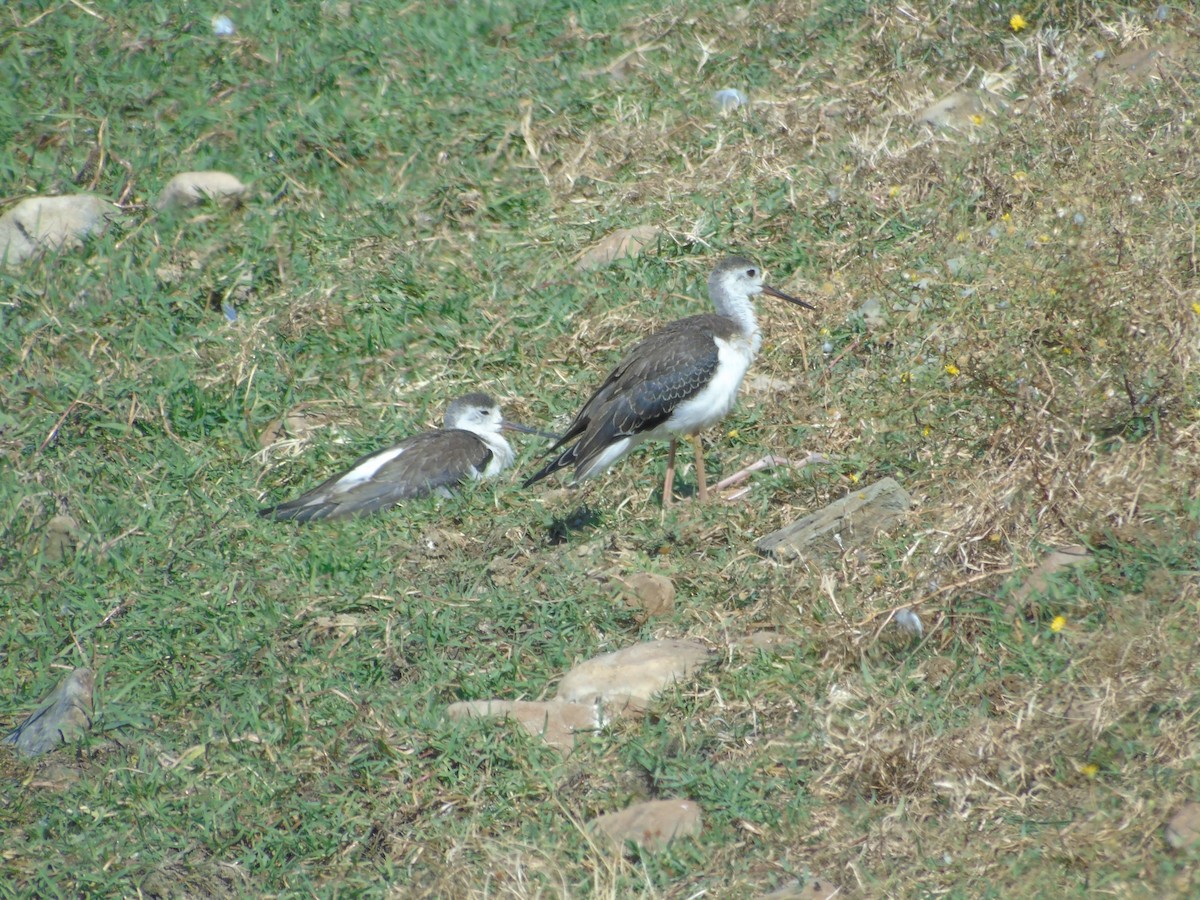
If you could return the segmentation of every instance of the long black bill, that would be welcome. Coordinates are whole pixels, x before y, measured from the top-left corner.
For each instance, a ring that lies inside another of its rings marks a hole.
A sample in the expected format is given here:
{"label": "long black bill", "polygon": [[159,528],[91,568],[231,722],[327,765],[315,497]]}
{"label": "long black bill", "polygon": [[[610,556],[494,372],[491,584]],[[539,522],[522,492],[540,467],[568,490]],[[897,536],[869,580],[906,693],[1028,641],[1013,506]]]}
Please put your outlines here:
{"label": "long black bill", "polygon": [[816,307],[802,300],[793,297],[766,284],[763,284],[762,289],[763,293],[778,298],[814,311],[816,311]]}
{"label": "long black bill", "polygon": [[555,441],[559,440],[561,436],[556,434],[550,433],[512,422],[504,421],[501,425],[501,429],[517,432],[531,434]]}

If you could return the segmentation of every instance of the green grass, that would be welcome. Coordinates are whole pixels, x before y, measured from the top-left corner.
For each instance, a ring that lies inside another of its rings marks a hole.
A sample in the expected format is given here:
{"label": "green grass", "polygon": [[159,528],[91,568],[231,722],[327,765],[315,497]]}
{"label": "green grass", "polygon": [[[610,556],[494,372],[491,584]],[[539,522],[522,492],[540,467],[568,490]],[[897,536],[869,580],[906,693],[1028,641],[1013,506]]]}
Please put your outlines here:
{"label": "green grass", "polygon": [[[130,205],[121,224],[91,243],[0,273],[0,588],[0,724],[15,726],[74,665],[97,669],[96,726],[81,742],[34,761],[0,751],[0,894],[19,896],[455,896],[748,897],[811,875],[858,896],[1184,896],[1194,891],[1195,850],[1169,851],[1162,825],[1200,792],[1194,640],[1197,588],[1200,283],[1197,261],[1195,16],[1181,7],[1159,24],[1153,4],[1046,4],[1023,12],[1033,26],[1016,37],[982,6],[929,1],[902,13],[869,4],[520,4],[298,3],[233,7],[234,39],[213,37],[206,10],[172,4],[16,5],[0,33],[0,72],[23,89],[0,97],[4,197],[92,190]],[[658,511],[664,448],[642,450],[596,483],[584,527],[565,529],[580,499],[518,484],[543,445],[519,438],[517,475],[359,521],[300,529],[257,519],[259,504],[295,495],[368,451],[437,422],[449,398],[479,386],[498,395],[512,418],[555,429],[630,343],[654,324],[699,310],[705,274],[724,252],[750,253],[819,314],[763,301],[764,349],[753,371],[789,384],[781,393],[748,392],[707,446],[711,473],[726,475],[768,453],[824,453],[826,464],[756,474],[746,500]],[[575,662],[646,639],[686,636],[710,641],[723,661],[661,696],[644,719],[617,721],[567,758],[505,724],[445,720],[456,700],[544,698]],[[897,477],[918,501],[912,515],[884,535],[857,538],[844,554],[781,567],[754,554],[754,540],[883,476]],[[688,797],[704,807],[704,832],[658,853],[608,854],[580,826],[593,816],[656,797]],[[916,129],[910,113],[983,73],[1000,73],[1008,111],[961,132]],[[252,185],[245,203],[156,216],[145,207],[174,173],[226,169]],[[1098,48],[1116,58],[1123,40],[1178,48],[1162,77],[1080,82]],[[679,592],[674,617],[640,624],[609,579],[647,570],[671,576]],[[645,223],[668,230],[652,253],[579,272],[573,256],[614,229]],[[266,426],[303,402],[337,419],[292,445],[259,446]],[[1025,598],[1017,590],[1050,547],[1084,543],[1094,556]],[[42,552],[46,523],[60,513],[79,522],[78,550],[60,562]],[[915,602],[927,629],[923,641],[881,627],[889,610]],[[709,96],[725,86],[749,91],[754,105],[722,118]],[[745,649],[735,639],[762,629],[787,637],[774,652]],[[874,298],[888,315],[876,328],[858,310]]]}

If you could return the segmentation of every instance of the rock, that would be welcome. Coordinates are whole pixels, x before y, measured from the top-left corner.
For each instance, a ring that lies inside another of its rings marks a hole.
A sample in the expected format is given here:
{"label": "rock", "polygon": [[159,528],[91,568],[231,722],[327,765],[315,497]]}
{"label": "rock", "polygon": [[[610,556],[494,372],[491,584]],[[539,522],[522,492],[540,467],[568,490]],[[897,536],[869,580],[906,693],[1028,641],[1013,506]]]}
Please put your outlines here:
{"label": "rock", "polygon": [[702,826],[702,809],[697,803],[687,800],[656,800],[634,804],[619,812],[602,815],[590,821],[589,827],[622,847],[628,840],[647,850],[659,850],[667,846],[673,839],[700,834]]}
{"label": "rock", "polygon": [[727,113],[745,105],[749,102],[747,95],[740,90],[727,88],[715,92],[712,97],[713,104],[720,113]]}
{"label": "rock", "polygon": [[926,124],[936,128],[946,128],[963,129],[975,124],[981,124],[982,118],[988,111],[982,97],[978,92],[970,90],[958,90],[927,106],[914,115],[914,121],[919,124]]}
{"label": "rock", "polygon": [[735,647],[743,651],[754,650],[759,650],[770,653],[775,653],[796,645],[796,640],[779,632],[765,631],[757,631],[736,639],[733,643]]}
{"label": "rock", "polygon": [[789,882],[762,896],[762,900],[831,900],[843,896],[840,887],[825,879],[810,876],[807,881],[802,884],[798,879]]}
{"label": "rock", "polygon": [[820,510],[760,539],[756,545],[758,552],[783,560],[794,560],[812,553],[845,550],[848,546],[861,543],[902,517],[912,504],[911,496],[892,478],[885,478],[867,487],[858,490]]}
{"label": "rock", "polygon": [[654,243],[663,232],[659,226],[644,225],[614,231],[589,248],[583,251],[576,257],[575,268],[580,271],[600,268],[617,259],[639,256],[645,247]]}
{"label": "rock", "polygon": [[795,387],[795,381],[779,378],[764,374],[749,376],[743,383],[743,391],[747,393],[760,394],[783,393],[790,393]]}
{"label": "rock", "polygon": [[259,439],[259,448],[265,449],[281,441],[304,442],[319,429],[337,425],[343,421],[333,404],[312,401],[302,403],[290,410],[282,417],[271,422],[262,433]]}
{"label": "rock", "polygon": [[859,307],[858,312],[868,329],[874,331],[883,327],[887,322],[887,312],[879,298],[870,298]]}
{"label": "rock", "polygon": [[1013,593],[1006,611],[1008,615],[1014,614],[1033,595],[1042,593],[1048,585],[1050,577],[1059,571],[1086,563],[1091,559],[1091,555],[1085,547],[1078,545],[1071,545],[1058,548],[1049,552],[1028,577]]}
{"label": "rock", "polygon": [[1165,827],[1165,839],[1171,848],[1178,850],[1195,846],[1200,840],[1200,803],[1190,802],[1183,805],[1169,821]]}
{"label": "rock", "polygon": [[895,626],[900,630],[919,637],[923,637],[924,631],[923,623],[917,613],[911,608],[906,607],[895,612],[892,620]]}
{"label": "rock", "polygon": [[0,743],[12,744],[20,751],[29,755],[39,755],[76,739],[91,726],[93,704],[94,674],[90,668],[74,669],[23,723],[2,739]]}
{"label": "rock", "polygon": [[0,260],[11,265],[21,263],[42,251],[79,245],[87,235],[101,233],[118,213],[117,206],[94,194],[77,194],[60,196],[31,197],[22,201],[0,217]]}
{"label": "rock", "polygon": [[53,562],[60,562],[74,554],[81,535],[81,529],[72,516],[59,515],[52,518],[47,525],[43,538],[43,554],[46,560]]}
{"label": "rock", "polygon": [[644,612],[643,618],[665,617],[673,614],[675,607],[676,588],[671,580],[665,576],[644,572],[634,574],[623,580],[617,579],[622,586],[625,601],[628,605]]}
{"label": "rock", "polygon": [[155,209],[162,210],[195,206],[207,200],[238,200],[245,194],[247,188],[236,176],[220,171],[184,172],[173,177],[162,190],[154,202]]}
{"label": "rock", "polygon": [[639,644],[595,657],[576,666],[562,678],[557,693],[558,700],[602,704],[607,714],[636,713],[646,708],[657,693],[674,683],[683,681],[712,659],[713,655],[706,645],[694,640],[658,640]]}
{"label": "rock", "polygon": [[1162,74],[1163,70],[1172,65],[1178,67],[1186,54],[1184,44],[1169,44],[1159,46],[1129,49],[1114,57],[1101,59],[1092,72],[1080,77],[1076,82],[1076,87],[1093,88],[1105,83],[1122,83],[1133,85],[1148,82]]}
{"label": "rock", "polygon": [[479,700],[454,703],[447,708],[446,715],[453,720],[476,718],[512,719],[533,736],[543,738],[548,744],[568,753],[573,749],[576,734],[580,732],[594,732],[603,725],[599,709],[595,704],[567,702],[560,700],[534,701]]}

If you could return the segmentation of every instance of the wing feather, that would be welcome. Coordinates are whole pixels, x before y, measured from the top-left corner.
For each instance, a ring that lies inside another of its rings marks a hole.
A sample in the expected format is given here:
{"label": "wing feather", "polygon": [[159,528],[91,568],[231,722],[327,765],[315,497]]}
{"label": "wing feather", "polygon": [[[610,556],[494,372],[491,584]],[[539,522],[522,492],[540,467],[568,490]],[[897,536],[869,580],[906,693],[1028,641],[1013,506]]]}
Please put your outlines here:
{"label": "wing feather", "polygon": [[527,486],[562,468],[574,465],[578,473],[616,441],[648,432],[666,422],[679,404],[699,393],[710,381],[719,364],[719,351],[713,335],[728,332],[732,323],[720,316],[708,314],[690,317],[672,322],[633,347],[583,406],[563,436],[549,451],[554,452],[577,438],[576,443],[562,452],[524,482]]}
{"label": "wing feather", "polygon": [[[419,433],[393,446],[361,457],[346,471],[326,481],[297,498],[259,511],[260,516],[283,520],[312,521],[344,518],[384,510],[404,500],[422,497],[440,489],[453,487],[482,473],[493,453],[480,438],[471,432],[456,428]],[[387,453],[393,457],[370,472],[374,462]],[[364,468],[371,473],[366,477],[357,477],[355,472]]]}

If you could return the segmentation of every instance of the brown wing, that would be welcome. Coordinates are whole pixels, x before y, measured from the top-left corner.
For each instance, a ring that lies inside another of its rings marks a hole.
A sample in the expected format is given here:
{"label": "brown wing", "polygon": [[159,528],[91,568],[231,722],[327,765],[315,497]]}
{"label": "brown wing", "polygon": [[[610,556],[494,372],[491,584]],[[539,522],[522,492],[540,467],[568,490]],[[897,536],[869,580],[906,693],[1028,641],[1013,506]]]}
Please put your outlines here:
{"label": "brown wing", "polygon": [[426,432],[415,435],[391,447],[374,452],[359,459],[345,472],[332,478],[294,500],[258,511],[260,516],[283,520],[312,521],[344,518],[384,510],[401,501],[425,496],[441,488],[450,488],[482,472],[492,457],[492,452],[478,436],[470,431],[451,429]]}
{"label": "brown wing", "polygon": [[651,430],[668,420],[678,404],[696,395],[710,381],[719,361],[718,348],[712,337],[731,334],[732,324],[721,316],[705,314],[674,321],[636,345],[612,371],[579,412],[564,435],[548,452],[553,452],[578,437],[578,442],[560,454],[523,483],[528,486],[560,469],[574,464],[578,470],[618,439]]}

